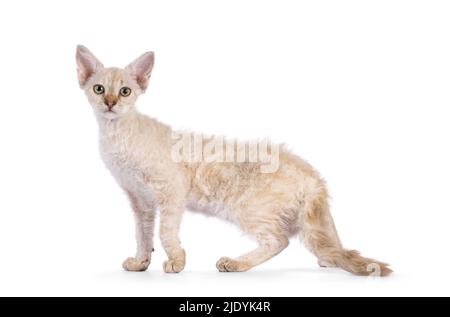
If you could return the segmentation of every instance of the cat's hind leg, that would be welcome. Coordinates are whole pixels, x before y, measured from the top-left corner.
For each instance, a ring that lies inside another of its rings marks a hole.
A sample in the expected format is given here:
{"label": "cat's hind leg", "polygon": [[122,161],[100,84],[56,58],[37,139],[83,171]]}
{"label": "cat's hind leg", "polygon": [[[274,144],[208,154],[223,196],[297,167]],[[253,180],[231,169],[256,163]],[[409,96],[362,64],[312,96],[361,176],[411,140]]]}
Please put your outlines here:
{"label": "cat's hind leg", "polygon": [[279,204],[271,204],[266,201],[252,201],[244,210],[236,210],[235,214],[238,220],[237,223],[244,232],[256,238],[258,245],[254,250],[240,256],[236,258],[222,257],[216,264],[217,269],[222,272],[239,272],[246,271],[256,266],[265,262],[278,254],[288,246],[289,242],[289,234],[286,225],[286,214],[279,209]]}
{"label": "cat's hind leg", "polygon": [[288,246],[289,242],[288,237],[283,235],[264,234],[257,237],[259,246],[254,250],[236,258],[223,257],[218,260],[216,264],[217,269],[221,272],[241,272],[246,271],[270,259],[278,254]]}

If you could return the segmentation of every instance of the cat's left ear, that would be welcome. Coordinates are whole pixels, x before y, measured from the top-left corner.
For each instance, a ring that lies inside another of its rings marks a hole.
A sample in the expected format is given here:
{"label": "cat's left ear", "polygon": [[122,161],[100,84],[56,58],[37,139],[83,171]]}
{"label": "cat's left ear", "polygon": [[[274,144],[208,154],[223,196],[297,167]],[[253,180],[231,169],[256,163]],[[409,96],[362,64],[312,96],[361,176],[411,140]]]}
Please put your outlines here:
{"label": "cat's left ear", "polygon": [[147,52],[142,55],[126,67],[125,70],[129,72],[136,81],[142,90],[145,91],[148,85],[149,78],[150,78],[154,63],[154,52]]}

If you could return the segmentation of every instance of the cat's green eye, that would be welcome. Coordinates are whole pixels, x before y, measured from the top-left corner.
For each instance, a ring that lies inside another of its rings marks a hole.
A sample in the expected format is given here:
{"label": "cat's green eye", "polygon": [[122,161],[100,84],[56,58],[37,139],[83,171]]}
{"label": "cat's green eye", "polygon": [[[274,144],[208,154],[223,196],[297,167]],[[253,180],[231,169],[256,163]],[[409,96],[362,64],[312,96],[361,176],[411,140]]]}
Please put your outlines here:
{"label": "cat's green eye", "polygon": [[93,86],[93,89],[96,94],[100,94],[99,95],[104,93],[105,91],[104,86],[97,84]]}
{"label": "cat's green eye", "polygon": [[122,87],[120,90],[120,95],[124,97],[126,97],[130,95],[131,93],[131,89],[127,87]]}

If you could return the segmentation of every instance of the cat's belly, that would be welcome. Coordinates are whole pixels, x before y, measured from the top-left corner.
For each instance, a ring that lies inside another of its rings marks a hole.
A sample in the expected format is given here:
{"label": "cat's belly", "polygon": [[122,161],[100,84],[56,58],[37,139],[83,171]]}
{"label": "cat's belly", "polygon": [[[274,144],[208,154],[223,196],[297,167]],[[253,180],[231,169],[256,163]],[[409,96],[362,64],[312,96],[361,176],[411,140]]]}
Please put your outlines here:
{"label": "cat's belly", "polygon": [[222,203],[205,201],[207,200],[190,198],[187,203],[187,207],[190,211],[202,213],[207,215],[214,216],[227,221],[234,222],[232,212],[229,207]]}

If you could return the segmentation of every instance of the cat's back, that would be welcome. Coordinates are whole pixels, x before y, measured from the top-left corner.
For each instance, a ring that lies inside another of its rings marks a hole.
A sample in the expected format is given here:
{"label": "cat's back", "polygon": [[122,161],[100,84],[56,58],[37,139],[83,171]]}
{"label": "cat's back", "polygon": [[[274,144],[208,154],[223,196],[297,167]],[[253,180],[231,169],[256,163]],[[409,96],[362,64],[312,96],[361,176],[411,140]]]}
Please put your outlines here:
{"label": "cat's back", "polygon": [[282,146],[280,146],[279,152],[273,153],[273,162],[252,162],[248,161],[238,162],[200,162],[188,165],[190,167],[192,190],[196,197],[206,197],[208,200],[223,203],[229,201],[236,201],[242,197],[255,194],[259,192],[266,192],[270,187],[274,192],[281,191],[289,191],[295,193],[308,182],[320,180],[320,175],[314,170],[312,166],[298,156],[290,152]]}

